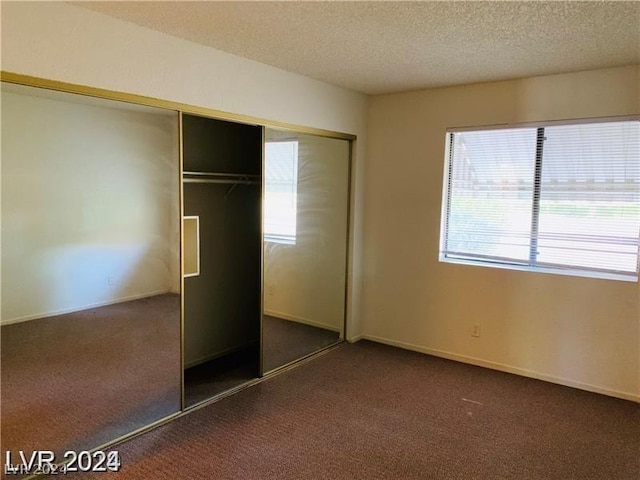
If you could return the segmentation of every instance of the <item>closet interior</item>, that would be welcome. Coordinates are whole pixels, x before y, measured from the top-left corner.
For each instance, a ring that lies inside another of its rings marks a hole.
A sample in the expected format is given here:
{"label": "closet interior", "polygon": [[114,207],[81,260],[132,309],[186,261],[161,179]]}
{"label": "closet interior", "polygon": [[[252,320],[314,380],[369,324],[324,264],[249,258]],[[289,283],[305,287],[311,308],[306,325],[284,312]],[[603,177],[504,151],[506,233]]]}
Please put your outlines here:
{"label": "closet interior", "polygon": [[33,79],[8,80],[3,74],[2,95],[1,231],[1,438],[4,451],[53,450],[59,457],[64,451],[98,449],[246,385],[345,339],[345,324],[348,244],[350,136],[331,132],[299,133],[294,129],[265,127],[258,121],[237,122],[215,118],[215,113],[163,101],[158,108],[149,99],[65,84],[47,88],[28,86]]}
{"label": "closet interior", "polygon": [[[260,375],[261,253],[262,127],[182,114],[183,181],[184,241],[185,258],[198,258],[198,273],[185,268],[184,289],[184,377],[185,406],[192,406]],[[186,235],[195,221],[199,237]]]}

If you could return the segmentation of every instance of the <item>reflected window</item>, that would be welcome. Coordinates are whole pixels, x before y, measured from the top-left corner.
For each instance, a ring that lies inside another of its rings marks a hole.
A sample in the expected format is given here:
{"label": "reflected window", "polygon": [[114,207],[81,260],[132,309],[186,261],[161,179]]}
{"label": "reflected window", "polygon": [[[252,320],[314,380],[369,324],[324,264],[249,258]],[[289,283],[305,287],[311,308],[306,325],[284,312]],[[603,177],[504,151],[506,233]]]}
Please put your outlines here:
{"label": "reflected window", "polygon": [[278,141],[276,142],[266,142],[265,147],[265,211],[264,232],[266,241],[289,244],[295,244],[296,240],[297,181],[298,177],[298,141]]}

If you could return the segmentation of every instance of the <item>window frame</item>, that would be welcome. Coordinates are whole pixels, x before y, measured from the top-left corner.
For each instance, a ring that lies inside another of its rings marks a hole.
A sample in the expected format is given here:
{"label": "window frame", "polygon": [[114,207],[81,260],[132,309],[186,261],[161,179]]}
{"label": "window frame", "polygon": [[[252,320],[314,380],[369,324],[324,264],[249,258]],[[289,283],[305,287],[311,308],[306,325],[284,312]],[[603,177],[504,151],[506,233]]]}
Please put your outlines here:
{"label": "window frame", "polygon": [[[577,125],[595,123],[610,123],[633,121],[640,122],[640,115],[630,115],[626,116],[599,117],[537,122],[498,124],[484,126],[446,127],[442,193],[439,250],[438,254],[439,262],[463,265],[478,266],[511,270],[573,276],[638,283],[640,279],[640,231],[638,239],[637,265],[635,273],[627,273],[603,270],[595,268],[570,266],[540,262],[531,258],[537,250],[538,237],[538,226],[540,215],[540,200],[541,182],[535,180],[541,178],[543,154],[543,146],[538,143],[544,141],[544,128],[565,125]],[[475,259],[444,252],[449,230],[449,218],[451,198],[449,194],[452,163],[453,140],[455,133],[511,129],[519,128],[536,128],[536,152],[534,176],[534,192],[531,210],[531,220],[532,226],[530,234],[529,260],[525,263],[520,261],[490,256],[474,255]]]}

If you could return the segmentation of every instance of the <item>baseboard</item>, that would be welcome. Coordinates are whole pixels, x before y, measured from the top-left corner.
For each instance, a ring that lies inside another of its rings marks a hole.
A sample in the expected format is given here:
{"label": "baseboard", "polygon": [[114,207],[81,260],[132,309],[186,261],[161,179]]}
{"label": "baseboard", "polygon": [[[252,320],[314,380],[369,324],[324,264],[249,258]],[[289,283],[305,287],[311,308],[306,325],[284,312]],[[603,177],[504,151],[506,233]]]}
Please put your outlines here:
{"label": "baseboard", "polygon": [[0,325],[2,326],[34,320],[72,313],[95,308],[117,304],[140,299],[147,298],[172,292],[169,290],[162,290],[135,295],[92,304],[49,312],[39,314],[29,315],[12,319],[0,321]]}
{"label": "baseboard", "polygon": [[545,381],[561,385],[601,394],[635,402],[640,404],[640,396],[632,393],[609,389],[560,377],[550,375],[501,363],[488,361],[483,359],[458,354],[429,348],[405,342],[397,341],[371,335],[362,335],[361,338],[379,343],[427,354],[438,357],[478,366]]}
{"label": "baseboard", "polygon": [[[355,343],[365,338],[363,334],[360,334],[355,336],[347,338],[347,342],[351,343]],[[372,339],[372,341],[376,341],[374,340]]]}
{"label": "baseboard", "polygon": [[270,310],[264,310],[264,314],[270,316],[277,317],[286,320],[304,324],[332,331],[337,333],[341,333],[341,330],[332,325],[326,324],[301,317],[299,317],[281,312]]}

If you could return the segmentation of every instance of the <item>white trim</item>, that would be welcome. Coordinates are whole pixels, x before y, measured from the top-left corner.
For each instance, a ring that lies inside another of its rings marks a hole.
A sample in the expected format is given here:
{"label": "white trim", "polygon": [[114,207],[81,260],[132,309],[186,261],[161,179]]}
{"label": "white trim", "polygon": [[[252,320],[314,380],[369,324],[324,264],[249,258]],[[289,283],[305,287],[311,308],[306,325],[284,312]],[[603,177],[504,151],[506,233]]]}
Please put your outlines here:
{"label": "white trim", "polygon": [[480,259],[476,260],[451,257],[447,256],[441,252],[439,258],[439,262],[446,263],[474,266],[495,268],[519,271],[548,274],[553,274],[607,280],[611,280],[638,283],[638,275],[633,273],[626,274],[602,271],[574,268],[556,268],[539,265],[535,266],[514,264],[512,263],[502,263],[498,260],[492,261],[489,259],[484,260]]}
{"label": "white trim", "polygon": [[430,348],[418,345],[400,341],[392,340],[372,335],[365,335],[361,338],[368,340],[392,346],[414,351],[464,363],[536,379],[583,390],[640,403],[640,394],[637,394],[610,389],[551,375],[496,362],[489,361],[475,357],[472,357]]}
{"label": "white trim", "polygon": [[280,312],[264,309],[264,315],[276,317],[284,320],[291,321],[308,325],[332,331],[341,334],[341,329],[331,325],[319,322],[302,317],[300,317]]}
{"label": "white trim", "polygon": [[12,319],[0,321],[1,326],[29,321],[44,318],[67,314],[100,307],[122,303],[169,293],[174,294],[170,289],[156,291],[124,297],[112,300],[85,305],[79,307],[75,307],[37,314],[29,315]]}
{"label": "white trim", "polygon": [[349,338],[347,338],[347,341],[350,343],[355,343],[365,338],[363,334],[360,334]]}

